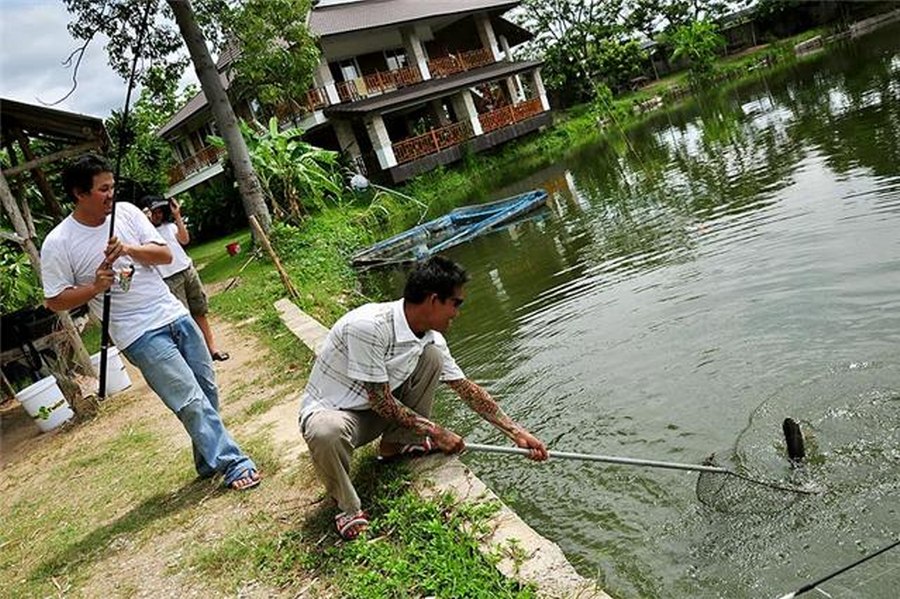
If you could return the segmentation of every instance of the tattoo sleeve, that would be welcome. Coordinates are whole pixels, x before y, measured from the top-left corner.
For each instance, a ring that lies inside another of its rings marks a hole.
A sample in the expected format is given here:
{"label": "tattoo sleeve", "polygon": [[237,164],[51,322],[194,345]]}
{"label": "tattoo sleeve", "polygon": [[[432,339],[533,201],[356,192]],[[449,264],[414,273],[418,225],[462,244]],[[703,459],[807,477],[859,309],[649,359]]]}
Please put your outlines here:
{"label": "tattoo sleeve", "polygon": [[436,428],[435,424],[403,404],[392,395],[389,383],[372,383],[363,383],[367,393],[369,403],[373,411],[383,418],[397,422],[403,426],[423,435],[433,435]]}
{"label": "tattoo sleeve", "polygon": [[468,379],[447,381],[447,385],[468,405],[483,418],[512,438],[522,430],[514,421],[507,416],[486,390]]}

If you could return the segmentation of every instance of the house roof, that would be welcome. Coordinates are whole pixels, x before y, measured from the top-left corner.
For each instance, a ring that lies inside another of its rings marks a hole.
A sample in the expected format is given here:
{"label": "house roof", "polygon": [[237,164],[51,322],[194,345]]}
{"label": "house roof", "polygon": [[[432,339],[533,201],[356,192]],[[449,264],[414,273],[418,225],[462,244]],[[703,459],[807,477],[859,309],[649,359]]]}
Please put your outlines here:
{"label": "house roof", "polygon": [[322,37],[399,24],[428,18],[479,11],[487,9],[509,9],[518,5],[521,1],[501,0],[360,0],[353,2],[317,5],[311,12],[309,25],[312,32]]}
{"label": "house roof", "polygon": [[514,75],[540,66],[543,61],[533,61],[513,62],[502,61],[440,79],[432,79],[416,85],[373,97],[362,99],[354,102],[335,105],[324,109],[325,115],[342,117],[361,116],[374,112],[383,112],[397,110],[444,96],[456,90],[480,84],[486,81]]}
{"label": "house roof", "polygon": [[20,129],[33,139],[63,142],[71,145],[95,141],[99,147],[105,145],[110,141],[101,118],[18,102],[10,99],[0,98],[0,137],[4,142],[13,138],[13,129]]}
{"label": "house roof", "polygon": [[[199,112],[208,105],[205,95],[201,90],[184,105],[181,109],[177,111],[163,127],[157,132],[157,136],[163,137],[168,133],[175,129]],[[226,90],[230,85],[230,75],[226,72],[219,72],[220,81]]]}

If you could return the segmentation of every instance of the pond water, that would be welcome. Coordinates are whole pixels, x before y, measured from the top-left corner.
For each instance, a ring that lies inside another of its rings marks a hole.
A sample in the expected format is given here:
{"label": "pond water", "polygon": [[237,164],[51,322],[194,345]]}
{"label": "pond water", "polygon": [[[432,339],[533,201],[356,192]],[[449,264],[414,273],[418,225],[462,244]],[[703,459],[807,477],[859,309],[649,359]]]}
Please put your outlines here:
{"label": "pond water", "polygon": [[[509,413],[558,450],[696,463],[715,452],[719,463],[765,478],[814,483],[825,491],[817,496],[746,495],[729,510],[702,504],[695,493],[696,473],[559,460],[537,466],[521,458],[469,453],[464,461],[534,528],[559,544],[582,574],[597,579],[613,597],[778,597],[900,538],[900,79],[900,29],[892,27],[853,42],[816,60],[739,88],[701,98],[606,143],[595,145],[484,200],[543,186],[551,192],[550,208],[531,219],[448,252],[471,272],[467,301],[449,334],[451,349],[469,377],[487,387]],[[892,551],[823,585],[831,597],[896,597],[900,576],[900,550]],[[473,442],[507,443],[459,402],[442,401],[438,417]],[[808,464],[798,473],[788,465],[780,426],[785,416],[799,420],[807,437]]]}

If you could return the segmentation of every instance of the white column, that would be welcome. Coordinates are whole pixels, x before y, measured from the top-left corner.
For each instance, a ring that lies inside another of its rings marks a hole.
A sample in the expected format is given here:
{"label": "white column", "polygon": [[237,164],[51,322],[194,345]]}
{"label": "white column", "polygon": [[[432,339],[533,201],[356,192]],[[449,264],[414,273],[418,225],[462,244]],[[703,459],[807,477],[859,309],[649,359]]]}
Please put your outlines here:
{"label": "white column", "polygon": [[429,80],[431,77],[428,65],[428,57],[419,37],[416,33],[414,27],[402,27],[401,31],[404,47],[409,62],[417,66],[421,74],[423,80]]}
{"label": "white column", "polygon": [[457,117],[461,121],[469,120],[474,136],[482,135],[483,131],[471,93],[467,88],[452,96],[452,104]]}
{"label": "white column", "polygon": [[475,16],[476,28],[483,47],[490,50],[492,56],[494,61],[499,61],[501,56],[496,37],[488,13],[480,13]]}
{"label": "white column", "polygon": [[504,83],[512,104],[517,104],[521,101],[521,97],[520,90],[517,85],[516,80],[513,76],[504,78]]}
{"label": "white column", "polygon": [[332,124],[341,149],[342,151],[347,152],[353,159],[358,158],[361,154],[359,145],[350,122],[342,119],[331,119]]}
{"label": "white column", "polygon": [[366,119],[366,129],[376,153],[380,166],[384,169],[388,169],[398,164],[393,151],[392,144],[381,115],[375,115]]}
{"label": "white column", "polygon": [[503,57],[507,61],[512,62],[513,58],[509,44],[507,38],[503,35],[499,35],[499,41],[500,47]]}
{"label": "white column", "polygon": [[547,97],[545,88],[541,77],[540,68],[538,68],[530,73],[533,87],[536,94],[540,99],[543,110],[550,110],[550,106]]}
{"label": "white column", "polygon": [[331,105],[340,104],[340,99],[329,67],[323,55],[316,69],[315,77],[324,89],[329,102]]}

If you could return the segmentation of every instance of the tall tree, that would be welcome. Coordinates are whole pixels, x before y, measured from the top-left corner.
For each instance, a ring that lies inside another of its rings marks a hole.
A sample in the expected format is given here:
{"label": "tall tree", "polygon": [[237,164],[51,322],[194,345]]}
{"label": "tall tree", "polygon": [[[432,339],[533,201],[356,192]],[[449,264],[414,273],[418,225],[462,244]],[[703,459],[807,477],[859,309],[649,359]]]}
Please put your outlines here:
{"label": "tall tree", "polygon": [[[99,32],[110,38],[106,48],[112,68],[124,78],[130,76],[130,65],[135,53],[139,53],[145,66],[141,79],[145,85],[153,85],[152,73],[164,72],[167,80],[178,80],[187,62],[182,53],[182,42],[187,48],[221,136],[225,141],[229,159],[233,167],[247,217],[254,215],[266,231],[271,223],[271,217],[230,102],[207,46],[207,39],[200,27],[201,22],[210,24],[215,10],[200,11],[200,23],[189,0],[147,0],[139,3],[131,0],[64,0],[69,12],[75,15],[75,20],[69,24],[69,32],[85,43],[69,57],[78,63],[87,46]],[[148,7],[151,12],[150,24],[140,47],[142,16]],[[221,8],[220,3],[209,0],[207,8]],[[215,42],[219,29],[210,27]],[[177,29],[171,25],[174,19]],[[105,89],[96,93],[107,93]]]}
{"label": "tall tree", "polygon": [[545,59],[545,77],[549,88],[563,92],[569,101],[582,101],[592,97],[592,79],[597,70],[595,46],[601,40],[608,38],[618,39],[624,32],[621,15],[625,0],[523,0],[519,21],[536,35],[529,45],[529,53]]}

